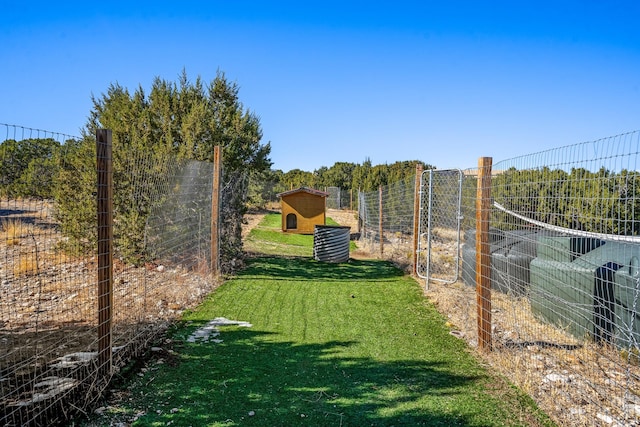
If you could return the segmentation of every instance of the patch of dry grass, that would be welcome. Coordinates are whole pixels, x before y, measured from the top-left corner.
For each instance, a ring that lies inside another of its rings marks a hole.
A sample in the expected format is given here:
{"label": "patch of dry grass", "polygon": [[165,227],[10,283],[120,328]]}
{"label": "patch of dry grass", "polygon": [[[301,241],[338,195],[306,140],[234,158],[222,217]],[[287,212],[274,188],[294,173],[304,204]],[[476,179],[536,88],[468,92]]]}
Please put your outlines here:
{"label": "patch of dry grass", "polygon": [[[640,371],[633,357],[611,346],[598,345],[587,340],[578,340],[563,329],[540,320],[532,313],[528,298],[523,297],[517,298],[498,292],[492,292],[492,323],[493,351],[478,354],[495,369],[532,397],[549,414],[561,425],[589,426],[599,417],[611,417],[622,425],[637,417]],[[448,326],[468,342],[471,347],[477,347],[477,307],[475,289],[460,282],[448,285],[431,285],[425,294],[448,319]]]}
{"label": "patch of dry grass", "polygon": [[14,276],[29,276],[34,275],[38,273],[38,257],[34,254],[27,254],[20,256],[19,261],[14,264]]}
{"label": "patch of dry grass", "polygon": [[33,224],[26,223],[18,219],[8,219],[2,221],[0,224],[0,231],[4,237],[5,243],[8,246],[18,245],[24,239],[30,236],[33,236],[41,233],[41,230]]}

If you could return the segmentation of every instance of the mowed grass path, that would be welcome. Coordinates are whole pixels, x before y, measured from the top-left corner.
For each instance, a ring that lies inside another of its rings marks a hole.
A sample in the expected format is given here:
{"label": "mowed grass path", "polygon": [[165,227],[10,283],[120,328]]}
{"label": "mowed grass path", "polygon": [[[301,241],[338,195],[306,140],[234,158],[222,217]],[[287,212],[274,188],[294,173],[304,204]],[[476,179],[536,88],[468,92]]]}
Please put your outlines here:
{"label": "mowed grass path", "polygon": [[[444,319],[424,297],[418,284],[389,263],[375,260],[355,260],[342,264],[319,263],[309,257],[263,256],[249,259],[247,268],[223,285],[198,308],[185,316],[185,322],[172,331],[173,351],[172,363],[154,364],[130,386],[129,399],[120,410],[129,415],[138,414],[135,426],[237,426],[509,426],[552,425],[526,396],[483,368],[462,341],[450,335]],[[252,327],[225,326],[220,328],[219,342],[203,341],[189,342],[188,336],[217,317],[250,322]],[[273,241],[264,234],[276,220],[269,215],[248,240],[252,250],[257,251],[262,241]],[[296,245],[307,236],[290,236]],[[287,246],[286,237],[280,234],[278,244]],[[311,250],[302,243],[299,249]]]}

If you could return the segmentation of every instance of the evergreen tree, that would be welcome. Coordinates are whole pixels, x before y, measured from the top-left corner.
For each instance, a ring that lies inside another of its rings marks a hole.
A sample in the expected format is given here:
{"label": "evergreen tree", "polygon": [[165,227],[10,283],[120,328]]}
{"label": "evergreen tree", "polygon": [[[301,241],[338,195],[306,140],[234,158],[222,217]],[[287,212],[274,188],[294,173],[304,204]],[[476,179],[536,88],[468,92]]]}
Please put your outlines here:
{"label": "evergreen tree", "polygon": [[[241,228],[242,216],[246,208],[246,184],[250,174],[258,175],[270,170],[270,144],[261,144],[262,134],[259,117],[245,108],[239,100],[239,85],[228,81],[223,72],[219,72],[206,88],[199,76],[192,84],[183,70],[177,84],[158,77],[154,79],[148,97],[140,86],[132,93],[118,84],[111,84],[105,93],[98,97],[92,97],[93,108],[84,131],[84,138],[65,160],[68,181],[59,181],[58,193],[62,222],[85,221],[81,215],[73,216],[74,201],[68,196],[89,191],[80,184],[90,178],[71,174],[69,168],[84,170],[96,158],[88,156],[97,130],[102,128],[111,129],[113,137],[114,183],[114,234],[121,256],[132,262],[140,262],[139,255],[144,253],[144,224],[152,208],[153,183],[164,178],[167,173],[164,159],[170,158],[212,161],[214,146],[221,145],[223,154],[223,182],[235,184],[234,191],[223,194],[229,199],[224,201],[221,222],[224,226],[222,233],[223,263],[241,255]],[[142,187],[134,187],[133,181],[148,183]]]}
{"label": "evergreen tree", "polygon": [[50,198],[52,194],[52,182],[57,170],[56,166],[60,148],[59,142],[51,138],[37,139],[11,140],[6,140],[0,144],[0,193],[8,197],[27,197]]}

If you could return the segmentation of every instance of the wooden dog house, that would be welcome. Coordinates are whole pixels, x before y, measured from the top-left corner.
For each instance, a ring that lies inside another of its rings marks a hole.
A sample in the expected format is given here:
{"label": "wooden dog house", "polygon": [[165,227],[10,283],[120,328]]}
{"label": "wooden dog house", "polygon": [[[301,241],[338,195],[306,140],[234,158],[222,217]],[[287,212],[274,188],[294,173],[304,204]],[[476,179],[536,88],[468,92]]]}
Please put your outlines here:
{"label": "wooden dog house", "polygon": [[326,199],[329,194],[325,192],[305,187],[302,187],[297,189],[277,194],[281,199],[282,225],[282,231],[287,232],[303,234],[314,234],[315,225],[325,225],[326,217]]}

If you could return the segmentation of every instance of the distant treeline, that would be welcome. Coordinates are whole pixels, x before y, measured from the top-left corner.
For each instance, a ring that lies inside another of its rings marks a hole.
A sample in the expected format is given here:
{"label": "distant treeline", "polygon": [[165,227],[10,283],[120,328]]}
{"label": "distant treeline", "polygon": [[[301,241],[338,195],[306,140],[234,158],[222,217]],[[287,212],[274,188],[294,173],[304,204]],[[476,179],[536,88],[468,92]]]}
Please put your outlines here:
{"label": "distant treeline", "polygon": [[[519,170],[512,168],[492,178],[492,198],[507,209],[531,219],[552,225],[571,229],[599,233],[621,235],[638,235],[640,231],[640,173],[636,171],[622,170],[618,172],[613,172],[603,168],[595,172],[582,168],[573,168],[569,171],[544,167],[539,169]],[[505,212],[495,211],[492,222],[499,228],[514,223],[514,217]]]}
{"label": "distant treeline", "polygon": [[[543,223],[576,230],[619,235],[640,235],[640,172],[625,170],[615,172],[602,168],[595,172],[580,167],[568,170],[546,168],[519,170],[512,168],[494,176],[492,182],[492,198],[507,209]],[[66,156],[88,158],[81,148],[87,145],[75,140],[69,140],[62,144],[51,138],[42,139],[6,140],[0,143],[0,196],[7,198],[36,198],[74,200],[79,195],[64,194],[70,177],[61,167]],[[415,175],[416,165],[421,164],[425,170],[434,167],[416,160],[373,166],[368,158],[363,164],[339,162],[330,167],[322,167],[312,172],[295,169],[285,173],[280,170],[267,170],[252,178],[249,191],[250,203],[254,205],[277,200],[277,193],[304,186],[320,189],[337,186],[342,190],[374,191],[379,187],[401,182],[409,182]],[[514,223],[514,217],[496,210],[492,222],[500,228]],[[474,179],[467,179],[464,186],[471,198],[475,190]],[[72,202],[76,210],[78,202]]]}
{"label": "distant treeline", "polygon": [[251,185],[250,196],[254,204],[259,204],[266,201],[276,201],[278,193],[301,187],[308,187],[323,190],[329,187],[337,187],[344,191],[350,190],[367,192],[376,190],[380,187],[415,178],[416,165],[421,164],[424,170],[434,168],[433,166],[417,160],[401,161],[390,164],[372,165],[370,159],[366,159],[362,164],[346,162],[337,162],[331,167],[322,167],[311,172],[298,169],[291,170],[286,173],[280,170],[271,170],[258,180],[254,180]]}
{"label": "distant treeline", "polygon": [[0,196],[7,198],[29,197],[44,198],[52,198],[54,181],[57,177],[58,166],[62,152],[60,143],[54,139],[49,138],[45,139],[27,139],[19,141],[10,139],[0,143]]}

